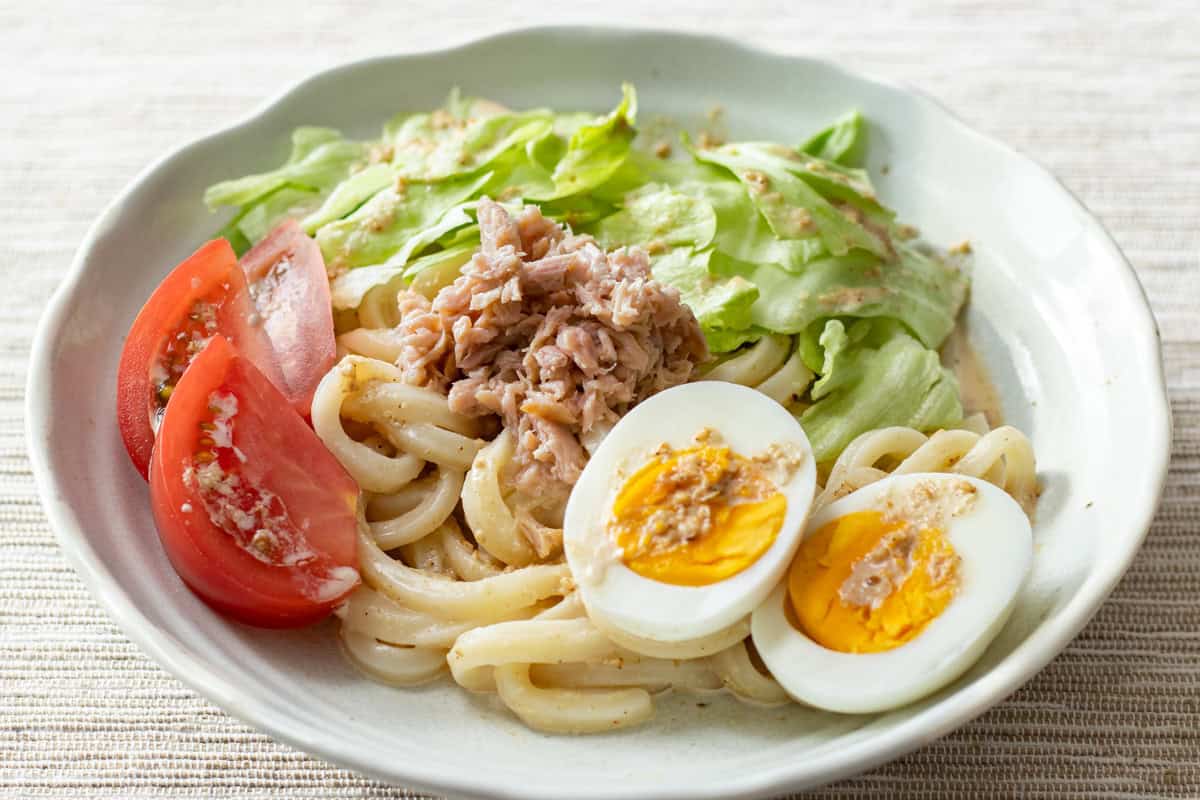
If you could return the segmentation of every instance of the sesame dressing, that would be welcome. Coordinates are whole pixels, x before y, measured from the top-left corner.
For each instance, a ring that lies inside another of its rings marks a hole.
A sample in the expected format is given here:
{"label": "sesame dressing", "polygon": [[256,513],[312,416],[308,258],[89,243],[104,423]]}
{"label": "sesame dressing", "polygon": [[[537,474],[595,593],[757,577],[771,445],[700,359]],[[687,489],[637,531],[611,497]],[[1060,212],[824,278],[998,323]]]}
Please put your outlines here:
{"label": "sesame dressing", "polygon": [[[150,363],[150,377],[154,390],[150,418],[151,428],[157,433],[167,404],[177,384],[190,362],[208,343],[218,331],[218,319],[219,303],[211,300],[200,300],[195,302],[183,321],[181,328],[166,338],[159,353]],[[228,287],[223,287],[218,291],[224,291]]]}
{"label": "sesame dressing", "polygon": [[[353,568],[321,565],[326,559],[312,547],[305,533],[309,521],[297,524],[289,514],[287,506],[279,495],[248,477],[242,467],[249,460],[235,442],[238,399],[231,392],[217,390],[208,397],[208,418],[201,422],[197,450],[182,472],[183,484],[196,495],[210,522],[232,538],[242,550],[267,566],[288,568],[307,566],[307,570],[294,573],[299,587],[308,598],[320,602],[337,597],[359,578]],[[194,511],[189,502],[183,512]]]}

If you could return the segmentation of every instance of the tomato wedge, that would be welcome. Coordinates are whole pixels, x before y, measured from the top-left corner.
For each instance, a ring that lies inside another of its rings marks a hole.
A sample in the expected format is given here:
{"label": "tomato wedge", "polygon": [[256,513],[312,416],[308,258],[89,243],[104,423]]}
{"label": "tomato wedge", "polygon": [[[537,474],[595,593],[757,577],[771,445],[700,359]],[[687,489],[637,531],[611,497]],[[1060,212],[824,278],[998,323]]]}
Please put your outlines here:
{"label": "tomato wedge", "polygon": [[296,627],[323,619],[358,583],[356,517],[358,487],[273,383],[219,334],[195,357],[175,387],[159,428],[149,475],[152,506],[163,547],[182,580],[211,607],[240,621],[261,627]]}
{"label": "tomato wedge", "polygon": [[278,386],[298,412],[308,417],[313,395],[320,380],[334,364],[336,350],[328,276],[319,246],[295,221],[289,219],[280,224],[258,244],[245,254],[241,261],[257,311],[261,316],[285,382]]}
{"label": "tomato wedge", "polygon": [[222,239],[208,242],[168,274],[138,314],[127,337],[118,370],[117,402],[118,422],[129,457],[142,475],[147,474],[156,432],[170,396],[194,356],[218,331],[280,386],[284,383],[267,335],[254,308],[243,272],[229,243]]}

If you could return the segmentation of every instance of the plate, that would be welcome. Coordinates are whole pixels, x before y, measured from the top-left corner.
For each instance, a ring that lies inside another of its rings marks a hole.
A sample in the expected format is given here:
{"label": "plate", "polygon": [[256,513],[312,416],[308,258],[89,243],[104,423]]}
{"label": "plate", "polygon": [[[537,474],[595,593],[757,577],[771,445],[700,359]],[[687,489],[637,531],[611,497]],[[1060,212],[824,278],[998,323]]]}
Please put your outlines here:
{"label": "plate", "polygon": [[[366,60],[321,73],[285,92],[246,120],[175,151],[140,174],[94,224],[40,324],[29,377],[27,427],[35,475],[50,522],[80,575],[126,633],[165,668],[230,713],[300,749],[389,781],[457,795],[524,798],[687,798],[754,797],[811,787],[868,769],[943,735],[1006,697],[1061,651],[1095,612],[1128,566],[1148,528],[1166,475],[1170,426],[1156,326],[1134,272],[1100,225],[1044,168],[972,130],[926,96],[894,84],[865,78],[823,61],[765,53],[717,37],[577,27],[510,32],[449,50]],[[1044,485],[1035,532],[1035,566],[1010,623],[976,666],[960,680],[922,702],[882,716],[841,716],[793,707],[761,710],[726,698],[679,694],[659,699],[656,720],[638,730],[584,738],[546,736],[527,729],[488,697],[471,695],[446,682],[412,690],[393,689],[360,677],[339,653],[332,621],[308,630],[268,633],[229,623],[206,609],[178,580],[159,548],[145,484],[127,462],[114,420],[115,368],[128,324],[164,274],[220,227],[200,202],[204,188],[214,180],[269,168],[285,159],[291,128],[303,123],[337,126],[350,135],[370,136],[393,111],[438,106],[451,85],[517,107],[607,110],[616,100],[622,79],[637,84],[643,118],[662,113],[686,124],[718,104],[732,137],[797,141],[853,106],[871,119],[870,170],[885,201],[937,243],[971,239],[976,253],[969,328],[999,388],[1008,420],[1032,436]]]}

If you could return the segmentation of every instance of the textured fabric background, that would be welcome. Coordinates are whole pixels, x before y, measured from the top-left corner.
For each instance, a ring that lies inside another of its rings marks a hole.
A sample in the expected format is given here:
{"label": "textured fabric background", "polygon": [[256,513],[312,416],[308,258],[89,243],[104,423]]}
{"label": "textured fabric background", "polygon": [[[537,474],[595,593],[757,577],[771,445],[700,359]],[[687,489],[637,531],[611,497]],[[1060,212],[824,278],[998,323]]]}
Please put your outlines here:
{"label": "textured fabric background", "polygon": [[1093,2],[1049,8],[1042,2],[819,3],[656,2],[651,12],[628,0],[584,4],[522,3],[514,14],[497,2],[255,2],[253,11],[230,4],[78,4],[0,0],[0,795],[7,797],[239,797],[372,798],[412,796],[297,753],[227,717],[146,659],[111,623],[64,561],[39,507],[25,451],[22,410],[27,357],[35,324],[87,227],[111,197],[149,161],[185,140],[235,120],[283,87],[315,70],[361,56],[431,47],[526,23],[580,21],[717,31],[777,50],[833,57],[853,67],[906,80],[932,93],[980,129],[1013,144],[1051,168],[1102,218],[1137,268],[1159,319],[1175,418],[1174,458],[1164,501],[1146,545],[1112,598],[1069,649],[1007,702],[950,736],[865,776],[814,793],[818,797],[1200,797],[1200,23],[1194,2]]}

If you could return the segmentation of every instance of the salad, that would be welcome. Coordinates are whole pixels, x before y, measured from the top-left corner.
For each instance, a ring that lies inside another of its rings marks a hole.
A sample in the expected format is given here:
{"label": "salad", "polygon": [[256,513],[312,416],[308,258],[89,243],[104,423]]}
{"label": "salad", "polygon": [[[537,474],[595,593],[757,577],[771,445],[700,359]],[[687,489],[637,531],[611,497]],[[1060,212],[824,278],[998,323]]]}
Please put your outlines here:
{"label": "salad", "polygon": [[957,254],[935,252],[881,203],[863,166],[869,127],[860,113],[851,112],[797,144],[765,142],[717,143],[711,137],[638,140],[636,90],[626,84],[620,103],[606,116],[539,109],[518,112],[453,91],[441,109],[393,116],[375,141],[351,141],[329,128],[299,128],[293,135],[291,156],[279,169],[215,184],[204,195],[211,208],[234,207],[234,217],[222,233],[241,253],[284,219],[295,218],[316,241],[330,271],[334,313],[346,313],[409,284],[429,294],[452,281],[480,244],[474,205],[484,195],[510,204],[535,203],[549,216],[609,247],[637,245],[648,250],[654,277],[677,288],[698,319],[716,361],[713,370],[754,342],[789,351],[777,397],[798,415],[820,462],[830,462],[858,433],[895,424],[926,430],[958,425],[964,415],[954,377],[939,361],[937,350],[953,330],[969,284]]}
{"label": "salad", "polygon": [[630,85],[608,114],[511,109],[453,91],[440,109],[395,115],[373,140],[352,140],[329,128],[299,127],[283,166],[211,185],[203,199],[230,219],[223,231],[168,274],[133,323],[118,370],[118,424],[133,464],[147,479],[160,541],[181,579],[214,610],[257,627],[296,627],[337,615],[343,651],[362,672],[389,683],[412,686],[447,674],[466,691],[492,692],[528,726],[555,733],[602,732],[648,720],[660,690],[724,691],[757,704],[803,703],[843,713],[871,713],[909,703],[945,685],[973,663],[1005,622],[1033,559],[1031,521],[1037,498],[1036,463],[1027,437],[999,422],[991,395],[956,323],[966,297],[965,248],[944,252],[924,243],[881,202],[864,167],[869,125],[854,111],[798,142],[727,142],[710,130],[668,133],[669,125],[639,126],[636,93]]}

